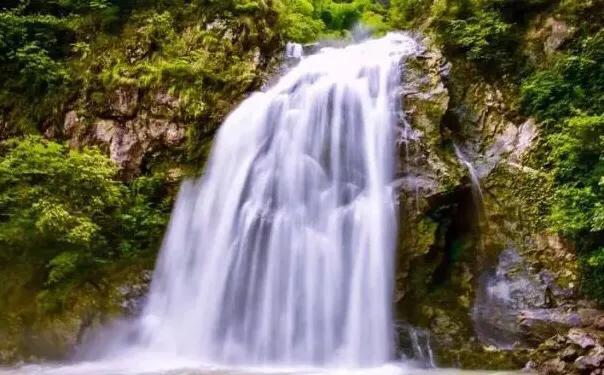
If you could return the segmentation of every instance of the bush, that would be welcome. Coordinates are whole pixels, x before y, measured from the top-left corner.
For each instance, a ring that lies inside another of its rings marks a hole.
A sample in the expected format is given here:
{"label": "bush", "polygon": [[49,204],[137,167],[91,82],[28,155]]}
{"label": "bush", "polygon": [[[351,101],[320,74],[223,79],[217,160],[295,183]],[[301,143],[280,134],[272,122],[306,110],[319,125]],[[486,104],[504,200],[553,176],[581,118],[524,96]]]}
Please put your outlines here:
{"label": "bush", "polygon": [[[416,27],[420,25],[430,25],[435,35],[444,48],[450,53],[460,54],[480,67],[490,70],[503,71],[515,64],[513,57],[516,47],[517,31],[514,24],[515,18],[509,15],[509,6],[508,1],[498,0],[394,0],[390,3],[389,16],[392,26],[399,28]],[[527,5],[523,3],[510,6],[516,10]]]}
{"label": "bush", "polygon": [[575,240],[577,244],[584,274],[584,291],[589,295],[604,301],[604,250],[602,246],[604,235],[604,115],[598,116],[577,116],[567,120],[562,130],[549,136],[547,142],[551,150],[549,158],[556,183],[556,189],[550,214],[551,228]]}
{"label": "bush", "polygon": [[157,249],[171,207],[171,197],[165,190],[165,180],[163,175],[141,177],[126,185],[116,180],[117,167],[97,149],[70,150],[58,143],[47,141],[39,137],[32,136],[22,139],[11,139],[0,144],[0,247],[4,260],[19,257],[34,259],[45,267],[46,285],[55,285],[75,276],[85,274],[85,270],[99,263],[137,255]]}
{"label": "bush", "polygon": [[[574,240],[577,246],[583,277],[582,290],[589,296],[604,302],[604,196],[604,91],[604,32],[600,31],[592,35],[581,35],[570,49],[556,58],[550,66],[537,71],[521,85],[521,107],[527,115],[535,116],[540,121],[546,140],[543,149],[542,161],[554,176],[555,191],[549,215],[550,228]],[[574,5],[581,7],[587,3],[581,2]],[[568,2],[563,2],[562,7],[569,6]]]}
{"label": "bush", "polygon": [[172,201],[171,197],[166,191],[166,185],[165,176],[159,174],[139,177],[130,184],[125,204],[116,220],[119,226],[119,232],[125,234],[118,239],[119,257],[133,257],[157,249],[162,238],[163,232],[166,225],[171,208]]}
{"label": "bush", "polygon": [[598,232],[604,230],[602,217],[604,209],[604,188],[602,184],[604,173],[604,115],[599,116],[580,116],[574,117],[567,121],[561,132],[550,135],[547,141],[548,145],[551,149],[549,160],[558,188],[556,192],[551,214],[552,227],[558,231],[573,236],[585,235],[590,232]]}
{"label": "bush", "polygon": [[317,39],[324,30],[325,26],[322,21],[314,17],[315,13],[315,9],[311,1],[307,0],[291,0],[286,3],[278,2],[278,11],[280,15],[280,26],[284,31],[284,35],[285,39],[298,42],[311,42]]}
{"label": "bush", "polygon": [[540,120],[547,123],[555,123],[559,120],[579,112],[595,115],[604,113],[604,93],[602,89],[604,85],[604,31],[587,38],[569,54],[563,56],[549,69],[538,72],[524,82],[521,88],[521,105],[526,113],[536,116]]}
{"label": "bush", "polygon": [[389,11],[390,22],[397,27],[406,28],[415,25],[423,20],[429,13],[432,0],[391,0]]}
{"label": "bush", "polygon": [[509,57],[510,45],[512,42],[511,29],[511,25],[503,21],[497,12],[482,12],[467,19],[453,20],[446,22],[449,34],[447,38],[448,45],[459,50],[464,53],[469,60],[482,63],[486,63],[497,62],[497,64],[506,64]]}
{"label": "bush", "polygon": [[71,151],[59,144],[45,141],[38,137],[28,137],[22,140],[10,140],[2,144],[2,157],[0,161],[0,211],[4,212],[0,224],[0,242],[15,251],[38,251],[39,245],[46,249],[53,248],[61,250],[72,249],[88,251],[94,248],[102,235],[99,224],[110,219],[113,211],[123,202],[123,188],[114,179],[117,172],[116,166],[96,149],[89,149],[78,151]]}

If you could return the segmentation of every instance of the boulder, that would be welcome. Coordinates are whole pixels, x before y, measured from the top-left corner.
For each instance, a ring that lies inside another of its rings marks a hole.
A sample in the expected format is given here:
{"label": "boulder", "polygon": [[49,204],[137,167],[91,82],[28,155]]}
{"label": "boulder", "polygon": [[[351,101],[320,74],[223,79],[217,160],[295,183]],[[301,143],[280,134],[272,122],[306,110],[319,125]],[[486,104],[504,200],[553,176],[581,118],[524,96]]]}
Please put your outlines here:
{"label": "boulder", "polygon": [[599,370],[604,369],[604,332],[596,330],[592,328],[573,328],[563,335],[557,335],[543,342],[531,355],[530,367],[542,374],[597,374]]}
{"label": "boulder", "polygon": [[574,329],[570,329],[566,336],[570,343],[574,344],[578,346],[583,349],[590,349],[595,347],[597,343],[597,338],[589,332],[582,329],[572,328]]}
{"label": "boulder", "polygon": [[573,27],[569,26],[564,20],[560,20],[553,17],[550,17],[546,19],[544,27],[545,40],[543,44],[543,49],[546,55],[550,55],[557,51],[561,47],[572,37],[575,31]]}
{"label": "boulder", "polygon": [[586,354],[577,358],[574,362],[575,367],[580,371],[600,369],[604,368],[604,347],[599,345],[594,347]]}
{"label": "boulder", "polygon": [[541,368],[541,373],[544,375],[564,375],[568,374],[568,367],[567,363],[557,358],[555,358],[544,363]]}

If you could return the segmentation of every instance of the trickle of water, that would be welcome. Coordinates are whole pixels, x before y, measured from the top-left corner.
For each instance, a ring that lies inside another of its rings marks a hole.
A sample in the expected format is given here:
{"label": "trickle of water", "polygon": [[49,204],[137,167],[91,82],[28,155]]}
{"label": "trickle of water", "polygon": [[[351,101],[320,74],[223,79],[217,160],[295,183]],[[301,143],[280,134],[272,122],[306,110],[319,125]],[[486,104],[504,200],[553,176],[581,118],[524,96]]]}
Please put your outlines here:
{"label": "trickle of water", "polygon": [[[386,363],[393,355],[391,306],[396,216],[392,184],[394,167],[396,115],[400,102],[398,92],[400,60],[418,50],[414,39],[401,34],[390,34],[386,37],[343,48],[326,48],[303,59],[270,90],[250,96],[227,119],[219,131],[204,175],[200,180],[183,182],[157,265],[148,301],[128,343],[120,341],[107,356],[127,351],[172,354],[211,363],[243,365],[285,365],[366,366]],[[300,47],[290,44],[287,52],[292,56],[300,55]]]}
{"label": "trickle of water", "polygon": [[472,193],[477,204],[481,209],[484,199],[484,198],[480,182],[480,178],[476,169],[466,156],[456,144],[453,145],[456,156],[461,164],[466,168],[470,177],[472,184]]}
{"label": "trickle of water", "polygon": [[432,347],[431,336],[429,331],[415,327],[406,323],[399,323],[397,329],[399,336],[399,346],[401,350],[403,358],[407,360],[411,360],[419,363],[421,367],[432,368],[436,368],[436,364]]}

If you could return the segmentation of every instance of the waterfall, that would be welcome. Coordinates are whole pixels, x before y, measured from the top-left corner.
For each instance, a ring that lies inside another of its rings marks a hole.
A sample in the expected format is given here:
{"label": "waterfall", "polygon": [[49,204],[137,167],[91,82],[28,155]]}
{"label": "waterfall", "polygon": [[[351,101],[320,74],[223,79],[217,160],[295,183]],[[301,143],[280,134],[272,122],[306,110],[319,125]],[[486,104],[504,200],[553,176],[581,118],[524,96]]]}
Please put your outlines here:
{"label": "waterfall", "polygon": [[[371,366],[388,362],[393,356],[392,305],[393,254],[397,222],[393,182],[397,112],[400,108],[399,84],[401,59],[418,49],[412,38],[401,34],[389,34],[383,38],[341,48],[325,48],[315,55],[305,57],[270,89],[252,95],[228,116],[218,133],[204,175],[197,181],[184,181],[178,197],[153,278],[148,301],[136,325],[135,339],[130,338],[129,350],[172,354],[216,364],[276,365]],[[301,57],[300,48],[290,45],[288,53]]]}

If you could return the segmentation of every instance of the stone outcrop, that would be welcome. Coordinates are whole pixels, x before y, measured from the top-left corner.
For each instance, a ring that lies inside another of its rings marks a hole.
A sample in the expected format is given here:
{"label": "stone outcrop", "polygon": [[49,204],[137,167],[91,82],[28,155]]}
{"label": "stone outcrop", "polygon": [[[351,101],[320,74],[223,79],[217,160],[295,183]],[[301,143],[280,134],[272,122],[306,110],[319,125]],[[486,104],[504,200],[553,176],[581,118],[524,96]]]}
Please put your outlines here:
{"label": "stone outcrop", "polygon": [[[583,305],[577,300],[578,272],[574,248],[563,239],[545,231],[542,221],[542,205],[550,198],[550,182],[527,162],[527,157],[540,137],[535,119],[519,117],[511,99],[514,92],[501,82],[475,81],[472,69],[460,61],[449,63],[429,41],[423,41],[424,51],[404,62],[402,85],[403,106],[399,138],[400,162],[397,181],[401,217],[395,293],[396,318],[422,328],[431,336],[437,364],[470,368],[512,369],[523,367],[533,349],[552,336],[572,329],[589,327],[600,312],[592,307]],[[480,180],[480,186],[475,186],[474,177]]]}
{"label": "stone outcrop", "polygon": [[62,132],[68,138],[70,146],[74,148],[85,146],[96,145],[107,151],[111,159],[117,164],[125,178],[129,178],[137,174],[147,158],[160,150],[177,149],[185,142],[185,125],[175,120],[175,112],[178,107],[178,100],[167,93],[159,92],[152,94],[152,99],[142,109],[140,102],[138,89],[119,88],[110,97],[110,101],[105,107],[100,109],[99,114],[91,119],[79,114],[77,110],[70,110],[65,116]]}
{"label": "stone outcrop", "polygon": [[520,163],[535,136],[534,121],[514,122],[508,115],[508,110],[502,102],[503,94],[492,86],[458,80],[454,68],[428,40],[423,40],[424,50],[404,62],[402,85],[403,108],[399,138],[400,162],[398,176],[400,215],[399,242],[395,297],[397,318],[427,329],[433,340],[437,363],[447,366],[482,367],[488,362],[493,368],[508,368],[521,367],[527,354],[523,351],[507,352],[484,341],[477,335],[471,316],[479,275],[478,256],[480,224],[478,220],[480,203],[476,201],[467,168],[454,150],[458,146],[472,157],[472,162],[481,168],[479,177],[485,178],[500,164],[511,162]]}
{"label": "stone outcrop", "polygon": [[550,60],[554,57],[557,52],[564,48],[566,44],[570,41],[577,31],[575,27],[571,25],[564,19],[558,15],[545,13],[538,16],[533,19],[524,35],[523,48],[525,55],[533,64],[538,65]]}

